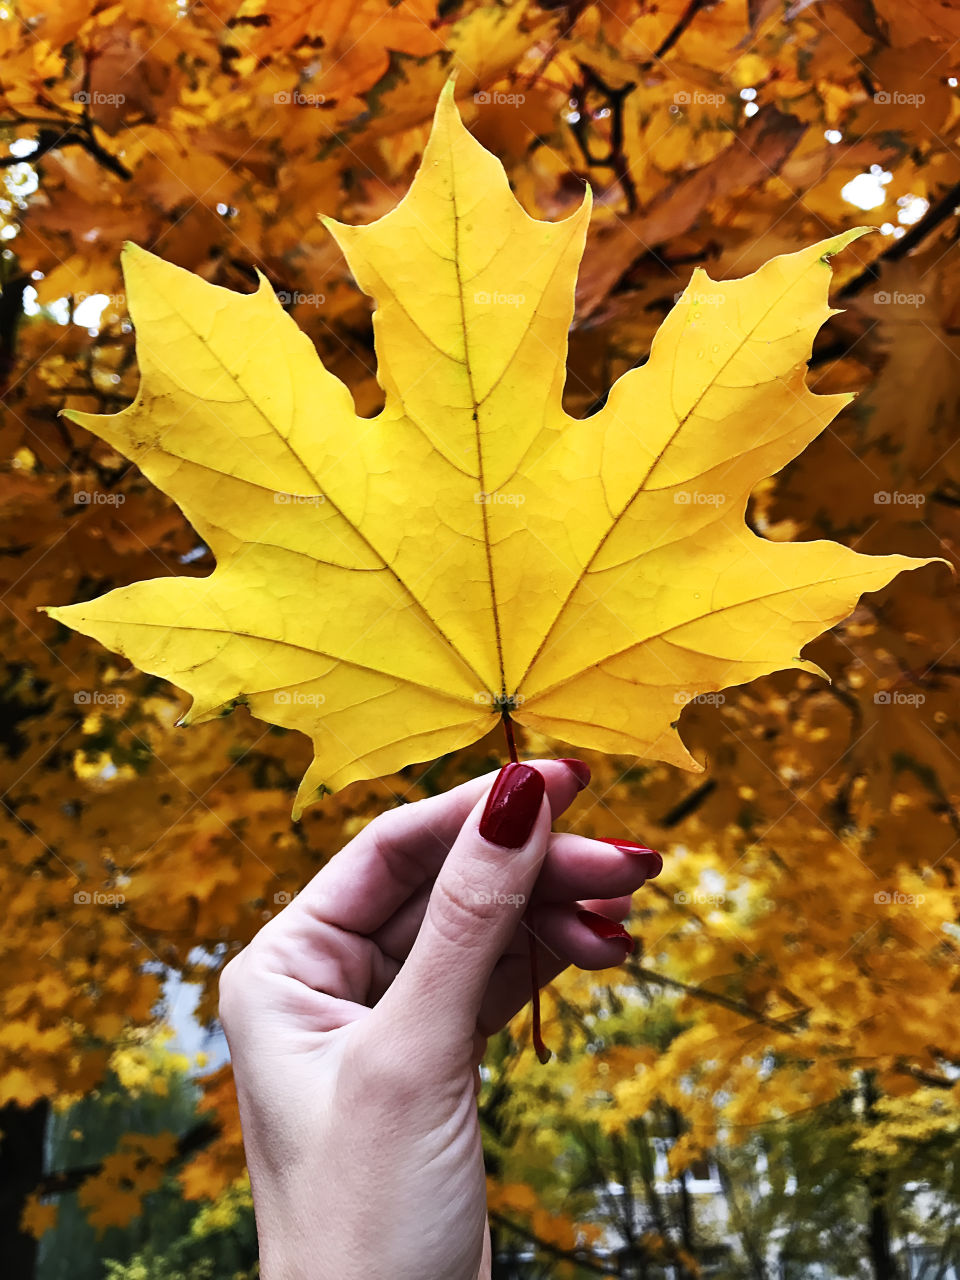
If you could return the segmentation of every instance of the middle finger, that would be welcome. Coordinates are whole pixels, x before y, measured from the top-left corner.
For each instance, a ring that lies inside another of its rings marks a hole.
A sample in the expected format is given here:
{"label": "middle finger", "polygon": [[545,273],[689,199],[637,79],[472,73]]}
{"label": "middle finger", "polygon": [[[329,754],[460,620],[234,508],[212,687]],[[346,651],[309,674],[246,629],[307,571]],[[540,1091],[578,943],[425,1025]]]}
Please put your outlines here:
{"label": "middle finger", "polygon": [[[572,902],[581,899],[608,899],[630,895],[660,871],[662,859],[650,850],[643,854],[624,851],[610,844],[569,833],[551,834],[545,861],[532,895],[532,904]],[[406,957],[419,931],[433,885],[430,881],[414,893],[372,937],[384,953],[399,961]],[[488,888],[477,884],[473,888],[478,904],[489,904]]]}

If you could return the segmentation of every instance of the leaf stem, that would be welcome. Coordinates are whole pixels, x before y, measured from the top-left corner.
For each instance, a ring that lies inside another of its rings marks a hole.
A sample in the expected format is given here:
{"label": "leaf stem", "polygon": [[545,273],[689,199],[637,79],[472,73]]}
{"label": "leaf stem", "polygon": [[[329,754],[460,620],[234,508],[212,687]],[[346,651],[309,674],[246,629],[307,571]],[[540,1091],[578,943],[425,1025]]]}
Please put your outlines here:
{"label": "leaf stem", "polygon": [[527,911],[527,920],[529,932],[528,945],[532,999],[532,1042],[540,1064],[545,1064],[550,1061],[552,1054],[543,1041],[541,1027],[540,987],[538,972],[537,945],[533,907]]}
{"label": "leaf stem", "polygon": [[510,761],[514,763],[518,763],[518,756],[512,722],[508,710],[504,709],[502,712],[502,720]]}
{"label": "leaf stem", "polygon": [[[540,990],[534,912],[532,906],[527,910],[528,947],[531,987],[532,1025],[532,1042],[540,1064],[546,1064],[552,1056],[551,1051],[546,1047],[542,1038],[541,1025]],[[518,763],[518,756],[513,726],[508,710],[504,708],[501,714],[508,752],[511,762]]]}

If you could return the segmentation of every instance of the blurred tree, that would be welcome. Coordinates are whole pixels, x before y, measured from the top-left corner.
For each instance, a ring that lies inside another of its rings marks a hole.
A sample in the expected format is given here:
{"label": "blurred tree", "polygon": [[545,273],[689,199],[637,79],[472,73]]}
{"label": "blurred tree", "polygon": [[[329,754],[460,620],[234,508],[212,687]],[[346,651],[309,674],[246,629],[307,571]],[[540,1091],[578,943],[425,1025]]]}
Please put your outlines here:
{"label": "blurred tree", "polygon": [[[182,1055],[170,1053],[157,1040],[142,1040],[115,1051],[108,1074],[94,1091],[53,1115],[47,1142],[49,1165],[70,1177],[76,1171],[98,1171],[75,1181],[79,1189],[58,1195],[56,1223],[43,1235],[37,1269],[38,1280],[102,1280],[106,1257],[108,1275],[125,1280],[171,1280],[178,1270],[194,1280],[245,1273],[255,1264],[257,1250],[249,1187],[244,1176],[207,1206],[184,1200],[182,1184],[165,1169],[165,1161],[130,1160],[125,1156],[134,1146],[130,1136],[136,1133],[138,1155],[155,1153],[148,1139],[167,1140],[203,1130],[205,1118],[197,1112],[204,1096],[189,1073],[190,1064]],[[97,1178],[102,1178],[119,1149],[122,1163],[115,1164],[112,1195],[89,1194]],[[144,1201],[143,1213],[131,1219],[122,1199],[124,1190]]]}
{"label": "blurred tree", "polygon": [[[504,1042],[490,1058],[492,1073],[481,1102],[491,1176],[491,1219],[505,1277],[600,1274],[660,1280],[712,1275],[729,1280],[869,1279],[880,1276],[945,1280],[960,1270],[960,1245],[956,1225],[960,1212],[960,1109],[942,1090],[925,1089],[899,1097],[877,1098],[868,1072],[829,1102],[756,1123],[751,1120],[719,1131],[716,1146],[693,1161],[680,1154],[686,1124],[683,1112],[657,1099],[645,1110],[631,1108],[612,1125],[613,1100],[597,1082],[607,1079],[618,1060],[630,1059],[652,1026],[666,1027],[671,1003],[660,1000],[641,1021],[609,1004],[576,1057],[576,1076],[558,1065],[505,1082],[515,1048]],[[774,1063],[757,1068],[776,1098]],[[659,1053],[663,1039],[648,1046]]]}

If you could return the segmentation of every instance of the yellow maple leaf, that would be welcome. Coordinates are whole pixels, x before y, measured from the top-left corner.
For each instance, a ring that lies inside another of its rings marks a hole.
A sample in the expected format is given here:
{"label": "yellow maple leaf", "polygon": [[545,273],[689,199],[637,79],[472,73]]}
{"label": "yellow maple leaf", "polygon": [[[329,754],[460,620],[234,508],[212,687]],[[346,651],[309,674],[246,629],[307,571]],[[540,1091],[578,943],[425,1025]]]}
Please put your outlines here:
{"label": "yellow maple leaf", "polygon": [[20,1221],[21,1231],[37,1239],[56,1225],[58,1214],[58,1206],[51,1202],[43,1202],[34,1192],[26,1197]]}
{"label": "yellow maple leaf", "polygon": [[145,1134],[127,1135],[126,1140],[136,1147],[142,1155],[159,1166],[163,1166],[173,1159],[178,1149],[178,1142],[175,1134],[167,1130],[158,1134],[152,1135]]}
{"label": "yellow maple leaf", "polygon": [[29,1073],[18,1067],[14,1067],[0,1074],[0,1107],[12,1103],[23,1108],[30,1106],[42,1095],[42,1085],[36,1080],[36,1073]]}
{"label": "yellow maple leaf", "polygon": [[86,1212],[89,1223],[99,1235],[111,1227],[125,1227],[141,1213],[142,1197],[139,1191],[121,1187],[111,1183],[101,1183],[95,1179],[91,1179],[77,1192],[78,1201]]}
{"label": "yellow maple leaf", "polygon": [[388,214],[364,228],[328,222],[361,288],[376,300],[375,337],[385,408],[371,420],[357,417],[349,391],[324,365],[262,278],[256,294],[239,296],[128,245],[123,263],[142,379],[135,403],[118,415],[67,415],[107,440],[175,500],[218,558],[209,578],[159,578],[49,613],[193,695],[192,722],[222,714],[242,701],[260,718],[310,734],[316,755],[300,786],[295,813],[318,794],[453,750],[484,735],[502,712],[537,732],[601,751],[647,756],[697,769],[674,725],[691,697],[788,667],[820,672],[798,656],[803,645],[850,613],[860,594],[927,560],[864,556],[834,542],[774,543],[753,534],[742,518],[752,487],[804,449],[851,397],[811,393],[804,371],[816,331],[828,316],[829,258],[862,232],[855,230],[770,262],[747,279],[716,283],[698,270],[658,333],[647,364],[620,377],[600,412],[579,421],[561,409],[568,328],[591,202],[558,224],[532,220],[514,199],[501,164],[465,130],[447,85],[420,168],[406,197]]}

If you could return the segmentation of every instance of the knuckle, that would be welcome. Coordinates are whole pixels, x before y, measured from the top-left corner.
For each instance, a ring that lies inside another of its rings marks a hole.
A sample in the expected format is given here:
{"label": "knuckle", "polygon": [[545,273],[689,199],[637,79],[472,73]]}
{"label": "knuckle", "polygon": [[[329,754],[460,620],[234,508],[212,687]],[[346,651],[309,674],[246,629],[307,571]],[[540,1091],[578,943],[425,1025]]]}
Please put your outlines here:
{"label": "knuckle", "polygon": [[406,884],[412,889],[417,887],[422,879],[422,872],[416,864],[411,864],[410,859],[398,853],[396,845],[400,810],[394,809],[382,812],[372,819],[363,830],[358,838],[368,842],[373,855],[389,869],[391,875],[402,884]]}
{"label": "knuckle", "polygon": [[460,943],[482,935],[503,913],[502,895],[486,890],[480,890],[468,884],[462,874],[449,867],[436,883],[428,905],[434,927],[449,940]]}
{"label": "knuckle", "polygon": [[397,804],[378,813],[364,827],[362,835],[372,835],[378,846],[389,847],[393,845],[402,831],[406,830],[411,821],[411,814],[424,804],[423,799],[409,803]]}
{"label": "knuckle", "polygon": [[226,1026],[236,1014],[243,1001],[245,992],[249,991],[249,982],[245,980],[243,970],[245,966],[243,960],[245,953],[241,953],[230,960],[221,971],[218,982],[219,1012],[221,1023]]}
{"label": "knuckle", "polygon": [[362,830],[357,839],[369,845],[377,859],[389,862],[391,866],[398,861],[394,853],[397,825],[396,810],[387,810],[376,815]]}
{"label": "knuckle", "polygon": [[362,834],[367,838],[371,840],[375,847],[380,848],[389,837],[390,831],[392,826],[393,810],[384,810],[377,814],[363,827]]}

